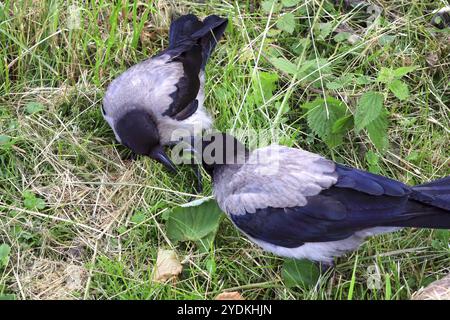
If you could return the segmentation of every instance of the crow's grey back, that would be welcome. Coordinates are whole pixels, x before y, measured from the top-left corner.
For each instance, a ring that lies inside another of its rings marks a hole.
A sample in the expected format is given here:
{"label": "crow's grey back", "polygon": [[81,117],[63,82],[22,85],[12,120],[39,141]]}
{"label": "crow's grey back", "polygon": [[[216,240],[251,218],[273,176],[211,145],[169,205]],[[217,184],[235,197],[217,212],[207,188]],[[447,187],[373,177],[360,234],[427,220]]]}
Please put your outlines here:
{"label": "crow's grey back", "polygon": [[225,166],[214,175],[214,192],[220,207],[229,214],[237,214],[254,213],[258,209],[270,207],[281,208],[307,205],[306,197],[315,195],[335,184],[337,180],[334,162],[325,159],[318,155],[303,150],[274,145],[252,151],[247,162],[238,168],[231,166]]}

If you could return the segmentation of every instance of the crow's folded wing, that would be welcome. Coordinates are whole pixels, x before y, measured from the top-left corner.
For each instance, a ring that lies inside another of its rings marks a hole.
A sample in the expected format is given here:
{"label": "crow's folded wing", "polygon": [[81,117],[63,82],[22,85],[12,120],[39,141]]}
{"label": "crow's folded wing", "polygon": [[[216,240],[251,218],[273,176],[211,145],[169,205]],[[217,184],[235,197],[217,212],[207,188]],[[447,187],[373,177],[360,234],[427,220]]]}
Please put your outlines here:
{"label": "crow's folded wing", "polygon": [[201,85],[199,77],[201,70],[205,68],[206,62],[217,42],[222,36],[227,24],[227,20],[213,15],[208,17],[202,22],[197,19],[194,15],[185,15],[174,21],[171,26],[170,33],[170,47],[160,54],[169,54],[172,63],[181,63],[183,67],[183,75],[176,85],[176,91],[171,94],[173,101],[169,108],[162,114],[171,117],[177,120],[184,120],[197,111],[198,103],[196,99]]}
{"label": "crow's folded wing", "polygon": [[[283,183],[275,182],[279,177],[274,175],[271,183],[279,185],[279,190],[272,196],[276,197],[285,193],[284,198],[305,198],[300,204],[292,206],[279,203],[275,206],[270,205],[270,201],[265,201],[271,196],[263,191],[256,196],[254,192],[251,197],[255,203],[261,202],[254,211],[245,210],[245,214],[237,210],[235,214],[230,212],[230,217],[237,227],[252,237],[272,244],[291,248],[300,246],[306,242],[318,242],[342,240],[361,230],[377,226],[391,225],[409,218],[409,211],[408,199],[412,189],[400,182],[359,170],[335,164],[333,172],[326,172],[321,175],[335,177],[334,181],[329,187],[317,182],[324,178],[317,174],[318,169],[313,167],[319,162],[317,160],[308,164],[304,157],[299,157],[297,161],[307,165],[302,172],[296,172],[301,176],[309,172],[309,177],[319,177],[315,184],[322,187],[316,194],[305,195],[300,188],[296,189],[290,185],[285,185],[291,174],[288,170],[281,174]],[[293,185],[303,182],[300,178],[296,181],[292,180]],[[240,199],[246,199],[249,195],[240,194]],[[294,166],[290,165],[285,168],[289,167],[294,170]],[[248,188],[240,188],[241,192]],[[313,185],[313,182],[306,182]],[[299,164],[296,169],[300,168]]]}

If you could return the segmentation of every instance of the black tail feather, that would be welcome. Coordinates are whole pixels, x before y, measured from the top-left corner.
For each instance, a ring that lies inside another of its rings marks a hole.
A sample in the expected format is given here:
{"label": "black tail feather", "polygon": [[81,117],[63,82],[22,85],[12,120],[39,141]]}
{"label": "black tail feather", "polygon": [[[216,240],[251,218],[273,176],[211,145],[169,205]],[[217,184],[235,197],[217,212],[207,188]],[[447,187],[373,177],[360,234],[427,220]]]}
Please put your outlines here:
{"label": "black tail feather", "polygon": [[423,203],[437,207],[446,210],[450,211],[450,176],[437,180],[424,184],[419,185],[412,188],[413,190],[412,198]]}
{"label": "black tail feather", "polygon": [[228,20],[214,15],[208,16],[202,23],[194,14],[187,14],[189,15],[184,15],[175,20],[171,23],[169,35],[169,47],[174,48],[180,45],[185,45],[187,40],[188,42],[193,40],[200,44],[202,48],[202,68],[203,70],[208,59],[215,47],[217,43],[223,35],[228,22]]}
{"label": "black tail feather", "polygon": [[408,212],[402,215],[400,220],[390,224],[388,226],[403,227],[426,228],[439,229],[450,229],[450,211],[437,207],[412,200],[410,200],[406,205],[405,211]]}
{"label": "black tail feather", "polygon": [[211,15],[206,18],[203,22],[205,27],[208,31],[201,39],[202,51],[203,61],[202,66],[203,70],[207,61],[214,49],[218,42],[222,37],[226,28],[228,23],[228,19],[221,18],[215,15]]}
{"label": "black tail feather", "polygon": [[191,14],[187,14],[180,17],[171,22],[169,34],[169,47],[175,47],[178,43],[182,42],[187,38],[192,37],[190,36],[200,30],[203,26],[203,24],[195,15]]}

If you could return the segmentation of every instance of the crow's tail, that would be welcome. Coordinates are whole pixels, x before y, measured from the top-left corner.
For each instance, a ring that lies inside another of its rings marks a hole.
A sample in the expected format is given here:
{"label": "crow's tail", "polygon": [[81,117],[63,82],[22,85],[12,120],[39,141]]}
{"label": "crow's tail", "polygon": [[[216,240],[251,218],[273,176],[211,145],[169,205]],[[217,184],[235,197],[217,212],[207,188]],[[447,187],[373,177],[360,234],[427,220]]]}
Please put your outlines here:
{"label": "crow's tail", "polygon": [[400,222],[395,226],[408,227],[446,229],[450,229],[450,176],[424,184],[416,186],[412,188],[413,192],[408,202],[406,210],[407,214],[402,217],[409,216],[411,217]]}
{"label": "crow's tail", "polygon": [[416,200],[426,204],[450,211],[450,176],[437,180],[424,184],[419,185],[412,188],[414,193],[413,193],[412,197]]}
{"label": "crow's tail", "polygon": [[228,22],[228,20],[214,15],[208,16],[202,23],[194,14],[187,14],[189,15],[184,15],[178,18],[171,23],[169,35],[169,47],[173,48],[188,41],[192,41],[193,40],[202,46],[202,68],[203,70],[208,59],[215,47],[217,43],[223,35]]}

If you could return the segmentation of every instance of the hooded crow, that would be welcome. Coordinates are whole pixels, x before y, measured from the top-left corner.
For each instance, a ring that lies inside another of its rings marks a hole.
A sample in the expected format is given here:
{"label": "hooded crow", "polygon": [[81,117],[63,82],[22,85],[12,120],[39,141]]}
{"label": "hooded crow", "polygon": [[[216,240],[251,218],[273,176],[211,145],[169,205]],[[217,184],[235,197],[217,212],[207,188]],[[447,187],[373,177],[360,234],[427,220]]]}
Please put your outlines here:
{"label": "hooded crow", "polygon": [[250,151],[235,138],[226,134],[219,133],[192,139],[190,150],[197,153],[202,152],[202,163],[206,171],[212,176],[214,193],[219,206],[224,211],[239,230],[260,247],[277,255],[294,258],[305,258],[332,266],[333,259],[357,248],[369,236],[397,230],[404,227],[450,229],[450,176],[439,180],[412,187],[398,181],[330,161],[316,154],[299,149],[274,145]]}
{"label": "hooded crow", "polygon": [[212,119],[203,106],[204,96],[205,67],[208,59],[227,26],[227,20],[214,15],[209,16],[201,22],[195,15],[189,14],[180,17],[171,23],[169,34],[169,47],[155,56],[131,67],[114,80],[108,87],[103,102],[102,112],[105,119],[113,130],[118,141],[132,150],[135,154],[146,155],[162,163],[170,170],[176,171],[175,167],[161,146],[169,144],[173,137],[175,130],[180,129],[191,134],[198,133],[212,125]]}

